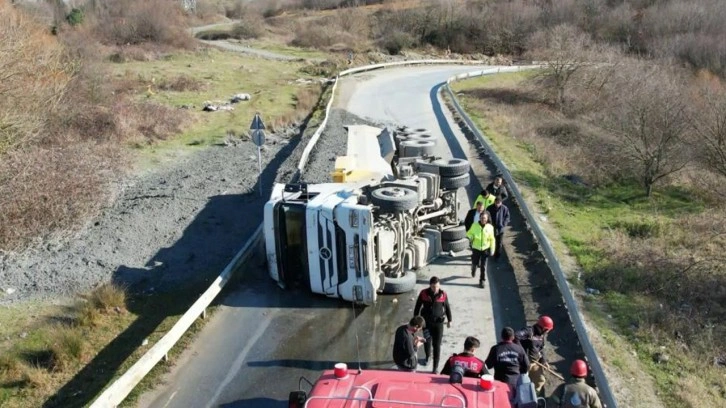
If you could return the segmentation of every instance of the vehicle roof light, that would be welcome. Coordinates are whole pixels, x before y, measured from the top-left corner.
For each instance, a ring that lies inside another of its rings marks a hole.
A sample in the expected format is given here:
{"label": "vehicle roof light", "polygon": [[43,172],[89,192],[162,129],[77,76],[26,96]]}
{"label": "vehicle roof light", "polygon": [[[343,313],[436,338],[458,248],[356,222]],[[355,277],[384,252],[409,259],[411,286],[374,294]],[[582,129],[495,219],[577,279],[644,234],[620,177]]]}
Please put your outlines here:
{"label": "vehicle roof light", "polygon": [[347,364],[343,363],[336,363],[334,367],[334,373],[335,377],[339,379],[346,378],[348,374],[348,371]]}

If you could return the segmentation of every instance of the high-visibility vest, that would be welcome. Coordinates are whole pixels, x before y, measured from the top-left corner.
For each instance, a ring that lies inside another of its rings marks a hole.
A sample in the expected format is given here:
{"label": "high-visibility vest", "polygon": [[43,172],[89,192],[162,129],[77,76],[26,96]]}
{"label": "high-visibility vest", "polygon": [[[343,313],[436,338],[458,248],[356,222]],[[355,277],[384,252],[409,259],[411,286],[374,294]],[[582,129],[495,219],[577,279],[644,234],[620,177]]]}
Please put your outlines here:
{"label": "high-visibility vest", "polygon": [[489,248],[491,252],[490,255],[494,255],[495,249],[495,238],[493,226],[488,223],[483,226],[478,222],[472,225],[467,233],[467,238],[472,242],[472,248],[483,251]]}

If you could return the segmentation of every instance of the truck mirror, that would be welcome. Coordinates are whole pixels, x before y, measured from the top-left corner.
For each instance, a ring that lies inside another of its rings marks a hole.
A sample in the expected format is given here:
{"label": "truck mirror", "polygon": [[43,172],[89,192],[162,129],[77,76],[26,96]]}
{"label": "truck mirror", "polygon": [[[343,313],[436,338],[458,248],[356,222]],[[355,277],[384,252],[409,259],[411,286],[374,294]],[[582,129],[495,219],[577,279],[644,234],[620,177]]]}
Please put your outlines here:
{"label": "truck mirror", "polygon": [[294,391],[289,393],[289,408],[303,408],[307,399],[307,395],[306,395],[305,391]]}

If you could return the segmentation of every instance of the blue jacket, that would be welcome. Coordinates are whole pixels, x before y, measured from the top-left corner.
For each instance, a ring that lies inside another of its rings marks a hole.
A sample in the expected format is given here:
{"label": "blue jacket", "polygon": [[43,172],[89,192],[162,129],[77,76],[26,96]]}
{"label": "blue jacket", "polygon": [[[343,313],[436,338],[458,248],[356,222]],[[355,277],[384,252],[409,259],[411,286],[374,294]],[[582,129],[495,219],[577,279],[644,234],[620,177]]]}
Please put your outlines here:
{"label": "blue jacket", "polygon": [[506,205],[502,204],[498,209],[495,204],[493,204],[486,208],[486,210],[491,216],[491,220],[495,230],[495,234],[499,234],[503,232],[504,227],[508,225],[510,221],[510,214],[509,210]]}

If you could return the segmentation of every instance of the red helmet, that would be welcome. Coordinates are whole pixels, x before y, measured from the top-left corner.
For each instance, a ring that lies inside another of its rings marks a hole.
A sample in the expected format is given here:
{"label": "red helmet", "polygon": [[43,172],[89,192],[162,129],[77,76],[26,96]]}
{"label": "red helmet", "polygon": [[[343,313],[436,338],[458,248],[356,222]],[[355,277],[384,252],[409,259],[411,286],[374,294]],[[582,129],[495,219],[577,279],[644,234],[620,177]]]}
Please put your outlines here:
{"label": "red helmet", "polygon": [[587,364],[582,360],[579,359],[572,362],[570,369],[571,376],[583,378],[587,376],[588,370]]}
{"label": "red helmet", "polygon": [[541,327],[546,330],[553,330],[554,326],[553,320],[548,316],[542,315],[544,316],[540,316],[537,322],[537,324]]}

